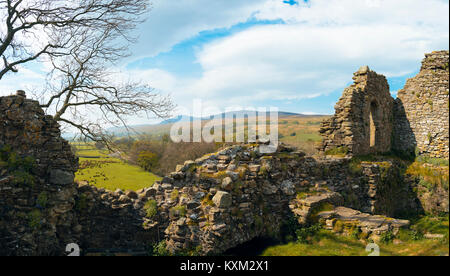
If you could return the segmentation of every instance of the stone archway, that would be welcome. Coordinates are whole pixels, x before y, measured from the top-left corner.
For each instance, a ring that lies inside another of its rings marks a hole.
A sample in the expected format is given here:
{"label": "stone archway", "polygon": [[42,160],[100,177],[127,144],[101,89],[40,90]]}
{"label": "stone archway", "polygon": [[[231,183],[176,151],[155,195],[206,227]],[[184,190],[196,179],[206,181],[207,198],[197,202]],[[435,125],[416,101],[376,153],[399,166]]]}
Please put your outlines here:
{"label": "stone archway", "polygon": [[378,144],[377,142],[378,138],[378,130],[380,118],[379,104],[375,101],[377,100],[373,100],[370,105],[370,112],[369,116],[370,124],[370,133],[369,131],[370,137],[370,148],[371,150],[375,150],[377,148]]}
{"label": "stone archway", "polygon": [[347,148],[349,154],[354,156],[389,152],[391,148],[392,131],[394,122],[393,113],[394,100],[391,95],[389,85],[386,78],[364,66],[359,71],[354,74],[354,84],[344,90],[343,94],[336,106],[336,114],[329,120],[323,123],[320,131],[324,138],[320,150],[326,153],[338,148]]}

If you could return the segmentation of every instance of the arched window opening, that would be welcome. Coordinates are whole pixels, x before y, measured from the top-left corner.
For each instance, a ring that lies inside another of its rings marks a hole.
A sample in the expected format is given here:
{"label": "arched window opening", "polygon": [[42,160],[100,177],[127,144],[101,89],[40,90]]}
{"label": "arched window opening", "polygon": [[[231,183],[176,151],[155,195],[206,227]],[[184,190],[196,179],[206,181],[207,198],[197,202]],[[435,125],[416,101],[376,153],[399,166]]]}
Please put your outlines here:
{"label": "arched window opening", "polygon": [[370,147],[373,148],[377,146],[377,134],[378,118],[379,114],[377,113],[379,112],[377,103],[375,102],[377,101],[372,101],[370,107]]}

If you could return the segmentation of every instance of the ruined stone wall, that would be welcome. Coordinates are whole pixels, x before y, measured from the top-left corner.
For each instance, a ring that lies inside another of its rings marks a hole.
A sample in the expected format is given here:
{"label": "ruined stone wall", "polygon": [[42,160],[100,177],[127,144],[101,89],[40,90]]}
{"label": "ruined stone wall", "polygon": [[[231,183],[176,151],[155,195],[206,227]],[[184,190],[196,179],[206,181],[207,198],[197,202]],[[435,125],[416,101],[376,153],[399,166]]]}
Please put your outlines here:
{"label": "ruined stone wall", "polygon": [[[27,100],[21,92],[17,96],[0,97],[0,255],[63,255],[67,244],[73,242],[79,244],[82,250],[123,249],[147,250],[155,242],[166,240],[168,249],[173,252],[196,252],[200,254],[218,254],[258,237],[277,237],[286,221],[295,216],[300,223],[309,223],[312,218],[323,217],[328,228],[333,226],[334,217],[350,218],[360,224],[362,231],[376,235],[405,226],[408,222],[384,218],[373,214],[394,216],[409,211],[448,212],[448,189],[439,193],[420,192],[419,179],[403,175],[401,166],[394,161],[356,162],[349,158],[312,158],[282,143],[275,154],[260,154],[260,144],[233,146],[186,163],[151,187],[137,191],[107,191],[83,184],[78,187],[73,181],[77,163],[68,143],[61,138],[58,124],[50,116],[46,116],[36,101]],[[323,143],[320,149],[324,152],[344,147],[351,155],[360,155],[389,151],[393,148],[401,150],[417,146],[421,152],[436,157],[448,157],[448,52],[437,52],[427,56],[418,76],[408,82],[395,104],[390,94],[386,78],[363,66],[354,76],[354,84],[345,90],[336,107],[336,115],[322,125]],[[316,214],[325,204],[333,205],[333,211]],[[392,133],[400,137],[392,142]]]}
{"label": "ruined stone wall", "polygon": [[85,185],[77,185],[74,181],[74,174],[78,167],[78,161],[73,154],[67,141],[61,138],[59,126],[51,116],[46,116],[37,101],[26,99],[23,92],[18,92],[18,96],[0,97],[0,255],[66,255],[66,246],[71,243],[79,244],[82,254],[89,253],[89,249],[98,250],[145,250],[152,244],[163,238],[161,233],[151,232],[158,228],[143,226],[145,213],[142,207],[147,202],[149,194],[142,190],[139,194],[131,191],[125,192],[120,191],[112,192]]}
{"label": "ruined stone wall", "polygon": [[[77,163],[68,143],[61,138],[58,124],[50,116],[46,116],[37,102],[19,95],[0,98],[0,235],[0,255],[65,255],[66,244],[77,243],[83,254],[93,252],[107,252],[111,250],[128,250],[145,252],[158,241],[166,240],[168,249],[175,253],[186,252],[196,252],[200,254],[220,254],[231,248],[258,237],[278,237],[283,226],[288,219],[295,216],[300,223],[308,223],[314,211],[324,203],[355,208],[367,212],[375,212],[380,188],[375,180],[372,186],[366,184],[377,176],[376,165],[367,164],[368,172],[353,174],[350,170],[350,158],[316,160],[286,145],[280,145],[277,152],[269,155],[260,153],[259,144],[230,147],[194,161],[188,161],[174,172],[149,188],[138,191],[107,191],[84,184],[78,185],[73,182]],[[385,232],[404,223],[393,225],[390,219],[388,224],[365,223],[364,229],[370,233],[381,233],[377,229],[382,225]],[[388,208],[379,212],[389,213],[392,209]],[[337,214],[343,214],[341,208]]]}
{"label": "ruined stone wall", "polygon": [[149,225],[145,224],[146,211],[143,207],[151,198],[152,192],[150,188],[137,191],[109,191],[84,184],[80,184],[77,190],[75,209],[77,216],[77,220],[80,226],[81,232],[79,241],[79,245],[82,250],[82,254],[105,253],[112,250],[124,253],[129,251],[140,254],[147,253],[151,246],[164,238],[164,229],[160,229],[158,224]]}
{"label": "ruined stone wall", "polygon": [[423,61],[420,73],[413,78],[408,80],[404,88],[398,92],[398,97],[395,103],[395,131],[394,135],[395,139],[394,147],[398,150],[413,153],[417,147],[418,153],[430,156],[449,159],[449,51],[438,51],[426,55]]}
{"label": "ruined stone wall", "polygon": [[38,102],[26,99],[22,92],[16,96],[0,97],[0,255],[62,255],[66,244],[72,242],[75,226],[74,219],[75,215],[72,211],[76,189],[73,180],[78,164],[67,142],[60,137],[59,125],[50,116],[46,116],[40,107]]}
{"label": "ruined stone wall", "polygon": [[324,137],[323,142],[319,150],[326,152],[338,148],[345,149],[349,154],[356,155],[363,155],[372,153],[387,152],[391,150],[391,140],[393,124],[393,100],[390,95],[389,86],[385,77],[374,72],[366,66],[354,74],[354,84],[344,90],[343,95],[335,106],[335,115],[330,119],[322,123],[321,133]]}
{"label": "ruined stone wall", "polygon": [[[392,186],[388,192],[384,192],[384,183],[389,186],[388,181],[379,181],[380,167],[378,163],[368,163],[363,165],[359,173],[352,173],[350,164],[351,160],[346,158],[330,159],[314,159],[286,145],[280,145],[277,152],[269,155],[260,153],[258,144],[242,146],[233,146],[205,156],[194,161],[187,161],[174,172],[149,188],[136,191],[107,191],[84,184],[79,185],[75,201],[75,208],[81,231],[79,244],[85,253],[98,251],[103,252],[114,250],[147,252],[156,242],[167,240],[167,249],[177,254],[220,254],[229,249],[258,237],[279,238],[284,225],[292,217],[296,217],[300,223],[310,223],[312,213],[325,202],[337,206],[344,206],[362,210],[368,214],[394,214],[400,206],[396,204],[385,205],[380,203],[403,201],[405,197],[399,197],[401,187]],[[375,224],[366,224],[366,231],[371,233],[381,225]],[[390,170],[384,173],[389,181],[396,177],[395,170]],[[384,208],[376,208],[382,204]],[[388,227],[384,231],[392,229]]]}
{"label": "ruined stone wall", "polygon": [[[357,172],[352,172],[350,164],[351,160],[347,158],[329,159],[317,159],[305,156],[305,154],[285,145],[280,145],[276,153],[270,155],[260,154],[258,144],[246,146],[234,146],[193,161],[188,161],[176,171],[149,189],[150,200],[154,199],[158,206],[158,212],[154,217],[145,219],[148,225],[156,224],[163,228],[168,248],[171,252],[196,252],[202,254],[220,254],[231,248],[258,237],[269,237],[278,238],[283,225],[292,217],[296,217],[300,223],[309,223],[315,212],[325,203],[335,206],[346,206],[366,212],[365,217],[369,218],[371,214],[399,214],[400,209],[419,210],[414,198],[407,198],[408,193],[402,193],[409,188],[401,185],[395,186],[389,181],[398,176],[394,167],[383,172],[383,177],[386,181],[379,181],[380,166],[377,162],[364,164]],[[383,224],[372,223],[366,231],[370,233]],[[388,225],[384,225],[384,232],[392,228]]]}

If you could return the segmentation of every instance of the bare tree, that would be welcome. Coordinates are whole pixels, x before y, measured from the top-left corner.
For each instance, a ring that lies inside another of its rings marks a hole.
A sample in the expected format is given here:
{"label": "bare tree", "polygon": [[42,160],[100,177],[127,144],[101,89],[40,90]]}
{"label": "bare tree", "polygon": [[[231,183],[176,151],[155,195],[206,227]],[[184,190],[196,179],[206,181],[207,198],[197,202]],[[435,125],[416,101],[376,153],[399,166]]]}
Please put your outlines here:
{"label": "bare tree", "polygon": [[45,102],[40,106],[47,109],[47,113],[54,114],[54,119],[70,126],[78,131],[80,135],[93,141],[102,141],[110,145],[110,137],[104,126],[121,126],[129,130],[126,118],[130,116],[143,115],[148,117],[153,116],[164,118],[169,116],[173,106],[170,98],[154,92],[152,88],[137,81],[120,80],[120,74],[110,69],[112,62],[122,57],[124,49],[115,47],[115,35],[110,29],[102,33],[87,30],[72,47],[69,54],[62,57],[52,57],[51,62],[53,69],[48,76],[46,88],[41,98],[46,98]]}
{"label": "bare tree", "polygon": [[42,107],[58,121],[78,131],[81,136],[94,141],[110,142],[105,126],[124,126],[128,131],[127,117],[144,114],[148,116],[167,117],[174,106],[169,98],[154,92],[153,88],[135,81],[124,80],[118,81],[118,75],[112,69],[117,61],[128,55],[128,45],[136,40],[129,34],[142,20],[142,15],[149,10],[148,0],[73,0],[69,1],[55,0],[1,0],[0,15],[5,17],[3,30],[0,26],[0,54],[3,59],[3,67],[0,67],[0,80],[7,72],[17,72],[16,66],[40,58],[52,65],[53,69],[48,75],[46,87],[40,96]]}
{"label": "bare tree", "polygon": [[78,39],[76,34],[83,29],[99,30],[112,29],[116,34],[120,34],[128,40],[128,31],[134,28],[142,20],[141,16],[149,10],[148,0],[0,0],[0,7],[0,52],[3,62],[0,72],[0,79],[9,72],[18,72],[17,66],[37,59],[43,56],[60,56],[66,54],[72,43]]}

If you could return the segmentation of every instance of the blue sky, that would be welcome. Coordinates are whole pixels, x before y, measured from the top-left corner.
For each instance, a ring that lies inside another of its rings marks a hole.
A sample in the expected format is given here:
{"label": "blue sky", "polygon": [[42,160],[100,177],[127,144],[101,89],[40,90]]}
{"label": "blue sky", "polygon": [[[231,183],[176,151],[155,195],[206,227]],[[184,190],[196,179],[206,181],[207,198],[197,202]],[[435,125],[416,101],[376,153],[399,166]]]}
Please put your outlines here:
{"label": "blue sky", "polygon": [[200,77],[202,73],[202,68],[196,59],[196,53],[203,45],[225,37],[230,36],[239,32],[257,25],[263,25],[284,24],[283,20],[257,20],[254,18],[250,18],[245,22],[239,23],[228,28],[221,28],[202,31],[192,37],[175,44],[169,51],[163,52],[153,57],[145,57],[129,63],[127,65],[127,69],[146,69],[157,68],[169,71],[177,75],[185,77]]}
{"label": "blue sky", "polygon": [[[138,28],[139,42],[131,47],[132,56],[120,65],[121,74],[146,82],[163,94],[170,94],[181,109],[192,107],[192,99],[202,99],[205,106],[215,106],[222,110],[233,105],[243,107],[277,107],[281,110],[309,114],[332,114],[336,103],[345,87],[352,83],[352,75],[360,66],[367,65],[373,70],[387,77],[393,94],[404,86],[405,81],[419,72],[424,53],[449,48],[449,0],[311,0],[307,1],[277,0],[153,0],[153,10],[148,15],[148,20]],[[21,77],[28,85],[40,78],[40,68],[28,67]],[[9,76],[0,84],[1,92],[16,88],[17,80],[14,76]],[[147,119],[131,118],[137,124],[147,123]]]}

